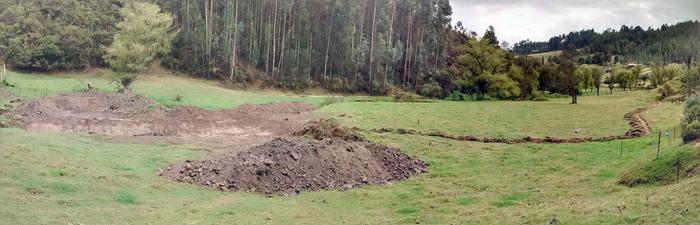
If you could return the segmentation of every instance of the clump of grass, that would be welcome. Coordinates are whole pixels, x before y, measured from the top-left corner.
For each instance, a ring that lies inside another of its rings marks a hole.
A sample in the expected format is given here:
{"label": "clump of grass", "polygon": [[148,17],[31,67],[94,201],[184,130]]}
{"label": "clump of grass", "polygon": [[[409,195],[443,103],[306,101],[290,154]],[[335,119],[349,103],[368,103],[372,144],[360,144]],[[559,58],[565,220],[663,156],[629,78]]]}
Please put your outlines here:
{"label": "clump of grass", "polygon": [[401,214],[409,214],[416,213],[418,210],[414,208],[408,207],[404,207],[402,208],[401,208],[397,211]]}
{"label": "clump of grass", "polygon": [[465,206],[473,204],[476,202],[474,198],[469,197],[465,196],[464,196],[457,198],[457,203],[460,205]]}
{"label": "clump of grass", "polygon": [[494,203],[495,206],[499,208],[504,208],[512,205],[518,202],[526,199],[530,197],[528,193],[516,193],[514,194],[508,195],[501,198],[498,202]]}
{"label": "clump of grass", "polygon": [[73,186],[69,184],[65,183],[59,183],[61,182],[52,184],[51,189],[56,193],[63,194],[72,193],[76,191],[76,188]]}
{"label": "clump of grass", "polygon": [[65,171],[61,170],[52,170],[51,169],[50,174],[55,177],[67,176],[69,174]]}
{"label": "clump of grass", "polygon": [[5,87],[15,87],[15,85],[8,82],[7,79],[8,78],[4,78],[0,83],[0,85],[4,86]]}
{"label": "clump of grass", "polygon": [[323,100],[320,104],[321,107],[327,106],[333,104],[338,103],[343,101],[343,98],[334,96],[330,96],[332,97],[327,97],[323,99]]}
{"label": "clump of grass", "polygon": [[177,102],[181,102],[183,99],[185,97],[179,94],[178,94],[176,95],[174,100]]}
{"label": "clump of grass", "polygon": [[125,190],[121,190],[116,193],[116,198],[117,202],[119,202],[123,204],[136,204],[137,202],[137,197],[133,194],[130,192]]}

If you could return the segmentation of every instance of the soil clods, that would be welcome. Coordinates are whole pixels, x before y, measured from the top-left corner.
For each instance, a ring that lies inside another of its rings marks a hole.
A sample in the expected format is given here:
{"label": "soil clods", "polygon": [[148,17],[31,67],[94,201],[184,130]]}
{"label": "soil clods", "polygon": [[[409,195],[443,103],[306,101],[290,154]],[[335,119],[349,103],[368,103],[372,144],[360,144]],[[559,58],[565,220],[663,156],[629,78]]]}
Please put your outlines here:
{"label": "soil clods", "polygon": [[347,189],[369,184],[385,184],[390,182],[402,180],[427,171],[427,166],[424,162],[404,154],[398,149],[367,142],[348,141],[337,138],[333,139],[317,140],[291,138],[293,139],[276,139],[270,142],[239,153],[226,155],[214,159],[198,161],[190,161],[170,167],[160,175],[178,181],[213,187],[226,191],[240,191],[261,193],[267,195],[283,195],[296,194],[301,192],[331,189]]}

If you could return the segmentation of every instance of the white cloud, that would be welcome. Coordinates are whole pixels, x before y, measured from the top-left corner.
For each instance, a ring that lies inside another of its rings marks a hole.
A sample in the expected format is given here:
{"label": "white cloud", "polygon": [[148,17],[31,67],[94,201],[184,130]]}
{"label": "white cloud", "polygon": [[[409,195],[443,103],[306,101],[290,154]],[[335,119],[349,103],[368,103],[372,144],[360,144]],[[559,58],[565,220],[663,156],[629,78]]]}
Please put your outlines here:
{"label": "white cloud", "polygon": [[552,36],[584,29],[594,29],[599,32],[603,31],[608,28],[619,29],[622,25],[647,27],[658,27],[665,23],[670,24],[690,20],[700,20],[700,0],[667,0],[663,1],[639,0],[567,0],[525,0],[521,1],[511,0],[451,0],[454,12],[453,22],[462,21],[467,29],[475,31],[481,35],[489,25],[493,25],[500,40],[506,40],[512,44],[521,40],[528,39],[535,41],[545,41]]}

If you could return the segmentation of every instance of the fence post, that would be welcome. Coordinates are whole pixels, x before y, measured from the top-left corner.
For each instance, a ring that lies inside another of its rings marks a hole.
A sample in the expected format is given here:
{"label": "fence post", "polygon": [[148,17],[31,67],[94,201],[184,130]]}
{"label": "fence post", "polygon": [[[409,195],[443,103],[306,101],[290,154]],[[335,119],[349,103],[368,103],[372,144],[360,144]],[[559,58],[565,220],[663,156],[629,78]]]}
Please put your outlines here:
{"label": "fence post", "polygon": [[681,164],[682,166],[681,162],[680,157],[678,157],[676,162],[675,164],[677,171],[677,185],[679,182],[680,178],[680,174]]}
{"label": "fence post", "polygon": [[673,127],[673,136],[671,140],[672,143],[673,141],[676,137],[676,127]]}
{"label": "fence post", "polygon": [[660,155],[660,150],[661,140],[662,132],[663,131],[659,130],[658,140],[657,147],[657,155],[656,159],[658,159]]}

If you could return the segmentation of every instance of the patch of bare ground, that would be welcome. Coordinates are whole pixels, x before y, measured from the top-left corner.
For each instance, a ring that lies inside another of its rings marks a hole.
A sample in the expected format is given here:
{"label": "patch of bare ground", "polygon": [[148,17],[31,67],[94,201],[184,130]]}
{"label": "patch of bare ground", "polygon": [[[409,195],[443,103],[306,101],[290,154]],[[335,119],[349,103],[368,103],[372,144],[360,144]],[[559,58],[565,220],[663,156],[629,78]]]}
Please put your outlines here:
{"label": "patch of bare ground", "polygon": [[185,106],[168,109],[145,97],[125,94],[110,94],[95,92],[87,92],[42,98],[36,101],[23,104],[10,112],[23,123],[26,129],[32,131],[49,131],[96,134],[118,136],[188,136],[201,137],[255,135],[275,135],[288,134],[292,131],[300,128],[310,118],[311,112],[316,107],[303,103],[285,103],[262,105],[245,105],[236,109],[211,111],[194,107]]}
{"label": "patch of bare ground", "polygon": [[547,137],[542,138],[529,136],[521,138],[488,137],[469,135],[455,135],[440,131],[430,132],[424,132],[410,129],[394,128],[383,128],[370,130],[373,132],[380,133],[388,133],[412,135],[417,135],[442,138],[461,141],[466,141],[488,143],[517,144],[535,143],[536,144],[546,143],[553,144],[571,144],[589,142],[602,142],[616,140],[630,139],[645,136],[651,134],[651,128],[648,123],[641,114],[647,110],[658,105],[658,103],[654,103],[644,108],[639,108],[632,112],[625,114],[624,119],[629,122],[630,128],[624,135],[614,135],[599,137],[577,137],[569,138]]}

